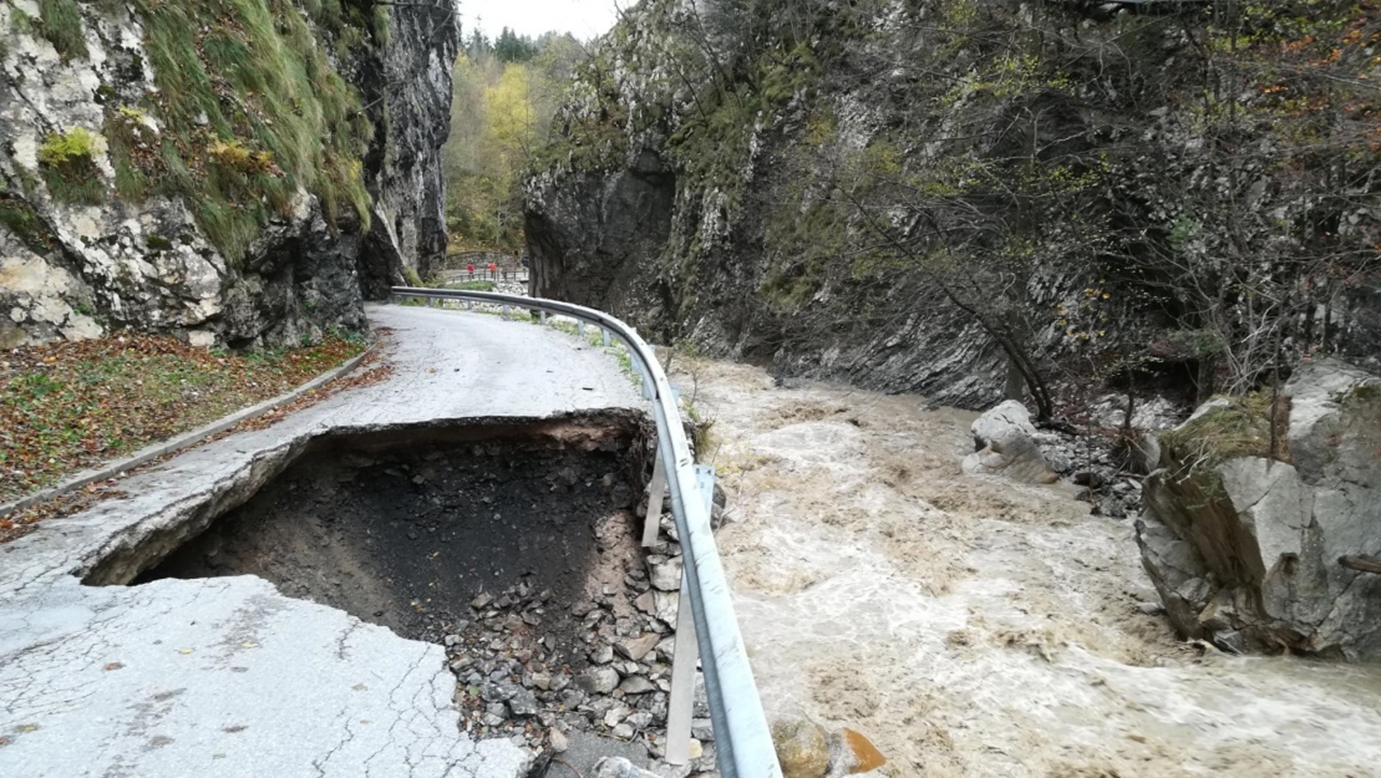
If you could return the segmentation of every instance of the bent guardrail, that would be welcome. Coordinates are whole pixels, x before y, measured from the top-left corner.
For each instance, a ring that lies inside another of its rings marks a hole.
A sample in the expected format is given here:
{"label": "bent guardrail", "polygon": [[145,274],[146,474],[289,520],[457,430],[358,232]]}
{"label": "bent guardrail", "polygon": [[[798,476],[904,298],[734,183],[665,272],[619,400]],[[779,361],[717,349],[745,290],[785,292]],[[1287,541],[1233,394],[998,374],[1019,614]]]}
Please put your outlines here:
{"label": "bent guardrail", "polygon": [[[673,667],[673,697],[679,681],[683,690],[695,667],[695,658],[683,656],[682,643],[686,631],[693,631],[700,656],[715,738],[717,764],[723,778],[779,778],[782,774],[735,616],[727,581],[714,541],[710,521],[711,497],[701,483],[680,419],[678,404],[669,382],[651,347],[630,326],[604,312],[565,302],[495,293],[393,286],[393,297],[491,304],[565,316],[597,326],[626,346],[634,365],[643,376],[644,394],[650,401],[657,428],[658,465],[665,477],[684,558],[682,592],[690,600],[691,625],[685,618],[678,618],[677,654]],[[650,504],[649,517],[656,516]]]}

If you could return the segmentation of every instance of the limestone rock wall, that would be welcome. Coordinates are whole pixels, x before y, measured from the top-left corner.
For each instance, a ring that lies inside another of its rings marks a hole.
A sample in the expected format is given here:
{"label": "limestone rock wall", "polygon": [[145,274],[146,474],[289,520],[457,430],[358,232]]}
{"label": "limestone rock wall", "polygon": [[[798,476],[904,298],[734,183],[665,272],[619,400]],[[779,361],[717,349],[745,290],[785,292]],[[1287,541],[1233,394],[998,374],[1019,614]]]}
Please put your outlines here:
{"label": "limestone rock wall", "polygon": [[[1285,249],[1285,233],[1264,225],[1232,253],[1213,242],[1234,214],[1216,212],[1224,202],[1250,202],[1250,213],[1317,225],[1317,204],[1337,187],[1294,174],[1279,177],[1277,139],[1241,144],[1263,152],[1233,174],[1238,193],[1217,191],[1188,103],[1202,96],[1201,20],[1192,7],[1147,20],[1131,4],[969,3],[949,0],[863,0],[848,3],[645,0],[594,50],[551,129],[556,140],[525,183],[526,225],[536,293],[609,308],[665,342],[690,341],[708,352],[772,365],[777,373],[846,380],[870,388],[924,393],[940,402],[985,408],[1006,395],[1006,355],[978,319],[1010,326],[1047,378],[1078,391],[1130,364],[1148,381],[1189,384],[1207,344],[1234,342],[1250,333],[1241,311],[1214,312],[1226,333],[1203,338],[1204,308],[1238,306],[1231,298],[1203,299],[1202,291],[1232,287],[1239,272],[1281,283],[1280,300],[1324,295],[1305,307],[1282,341],[1297,352],[1341,353],[1357,363],[1379,365],[1381,273],[1373,261],[1337,285],[1326,276],[1290,280],[1310,264],[1299,257],[1335,238],[1322,234]],[[1356,246],[1381,233],[1374,187],[1338,208]],[[1005,183],[1040,189],[1022,205],[1006,198]],[[959,306],[927,267],[937,267],[966,300]],[[1192,278],[1175,277],[1196,250]],[[1009,260],[964,272],[1005,251]],[[970,197],[976,178],[998,183]],[[1023,39],[1033,48],[1018,52],[1005,47]],[[1023,147],[1048,150],[1021,161]]]}
{"label": "limestone rock wall", "polygon": [[389,6],[389,39],[351,80],[360,88],[375,124],[376,138],[364,163],[376,204],[374,223],[358,256],[361,279],[366,299],[384,299],[389,286],[405,283],[402,268],[412,268],[425,278],[444,260],[447,242],[444,216],[445,202],[440,151],[449,136],[452,66],[458,53],[460,28],[456,4],[445,0],[428,0],[424,2]]}
{"label": "limestone rock wall", "polygon": [[1250,433],[1269,446],[1263,432],[1235,422],[1222,402],[1206,405],[1163,447],[1160,468],[1147,478],[1144,491],[1146,517],[1136,524],[1144,565],[1160,594],[1172,623],[1184,637],[1208,639],[1234,650],[1295,651],[1369,660],[1381,658],[1381,443],[1381,378],[1339,362],[1327,360],[1306,365],[1284,386],[1282,404],[1288,403],[1288,429],[1280,430],[1276,456],[1234,455],[1219,459],[1215,453],[1224,445],[1241,446],[1231,438]]}
{"label": "limestone rock wall", "polygon": [[[151,47],[162,29],[149,24],[149,10],[165,4],[8,1],[0,4],[0,347],[90,337],[123,327],[175,333],[203,345],[276,346],[318,337],[326,327],[364,328],[362,301],[403,280],[404,267],[424,266],[445,254],[439,151],[448,130],[450,71],[459,36],[453,5],[442,2],[383,6],[346,2],[296,4],[282,0],[251,3],[284,39],[261,40],[272,33],[214,4],[188,4],[185,11],[202,24],[192,39],[203,48],[211,38],[250,47],[242,67],[259,73],[227,75],[198,50],[222,113],[178,114],[159,77],[177,69]],[[354,127],[361,134],[359,152],[341,154],[344,145],[329,136],[302,144],[321,164],[269,154],[247,138],[288,134],[281,117],[312,116],[348,99],[359,110],[342,111],[335,127]],[[310,78],[352,92],[313,95],[315,102],[268,106],[281,63],[263,62],[255,45],[316,49],[291,61]],[[53,183],[52,140],[89,132],[66,182]],[[190,192],[226,169],[248,181],[238,202],[234,182],[217,184],[229,201],[212,203]],[[358,207],[322,195],[361,186]],[[319,22],[326,4],[343,20],[330,29]],[[240,83],[264,83],[263,89],[235,93]],[[309,42],[288,36],[306,26]]]}

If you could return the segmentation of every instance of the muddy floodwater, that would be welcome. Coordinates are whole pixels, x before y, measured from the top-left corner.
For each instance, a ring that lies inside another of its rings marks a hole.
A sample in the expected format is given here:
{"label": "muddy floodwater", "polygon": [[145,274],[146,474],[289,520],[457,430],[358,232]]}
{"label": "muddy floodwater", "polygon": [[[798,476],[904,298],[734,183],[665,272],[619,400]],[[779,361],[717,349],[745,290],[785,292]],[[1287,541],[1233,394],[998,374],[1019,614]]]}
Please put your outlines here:
{"label": "muddy floodwater", "polygon": [[1381,776],[1381,668],[1277,657],[1235,657],[1179,642],[1162,616],[1142,612],[1158,598],[1141,568],[1130,521],[1091,516],[1069,487],[1031,487],[961,475],[958,462],[973,446],[967,429],[976,414],[952,410],[925,411],[923,399],[824,387],[784,390],[755,368],[707,362],[684,366],[677,380],[714,425],[708,452],[730,497],[729,522],[718,535],[744,635],[769,715],[804,714],[828,726],[850,726],[867,734],[892,761],[879,772],[893,776],[1119,776]]}

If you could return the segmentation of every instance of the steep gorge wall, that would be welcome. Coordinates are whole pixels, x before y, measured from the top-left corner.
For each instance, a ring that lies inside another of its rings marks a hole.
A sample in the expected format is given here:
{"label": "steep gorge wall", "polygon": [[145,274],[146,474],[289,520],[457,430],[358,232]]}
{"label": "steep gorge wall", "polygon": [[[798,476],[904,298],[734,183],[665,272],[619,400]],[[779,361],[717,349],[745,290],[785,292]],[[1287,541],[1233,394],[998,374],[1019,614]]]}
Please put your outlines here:
{"label": "steep gorge wall", "polygon": [[460,35],[453,4],[441,0],[394,5],[362,0],[259,0],[163,1],[3,0],[0,4],[0,347],[97,335],[122,327],[178,333],[201,345],[276,346],[318,337],[326,327],[363,328],[362,302],[444,256],[443,198],[438,154],[449,128],[450,70]]}
{"label": "steep gorge wall", "polygon": [[[841,378],[875,389],[925,392],[940,401],[975,406],[998,400],[1008,378],[1006,336],[1050,379],[1075,387],[1131,370],[1146,380],[1202,378],[1209,389],[1258,377],[1247,364],[1269,364],[1273,353],[1339,352],[1376,370],[1381,321],[1375,247],[1381,234],[1375,145],[1360,138],[1375,129],[1376,106],[1295,79],[1297,70],[1329,59],[1291,44],[1338,45],[1350,74],[1381,75],[1372,45],[1376,18],[1345,4],[1280,9],[1239,22],[1262,45],[1249,61],[1209,62],[1224,45],[1215,4],[1175,6],[1183,12],[1147,17],[1127,6],[946,0],[745,3],[732,0],[645,0],[608,36],[582,73],[552,131],[558,138],[527,182],[525,207],[535,293],[610,308],[668,342],[688,340],[712,352],[772,364],[779,372]],[[1329,106],[1331,124],[1309,120],[1305,104]],[[1298,27],[1318,16],[1328,33]]]}

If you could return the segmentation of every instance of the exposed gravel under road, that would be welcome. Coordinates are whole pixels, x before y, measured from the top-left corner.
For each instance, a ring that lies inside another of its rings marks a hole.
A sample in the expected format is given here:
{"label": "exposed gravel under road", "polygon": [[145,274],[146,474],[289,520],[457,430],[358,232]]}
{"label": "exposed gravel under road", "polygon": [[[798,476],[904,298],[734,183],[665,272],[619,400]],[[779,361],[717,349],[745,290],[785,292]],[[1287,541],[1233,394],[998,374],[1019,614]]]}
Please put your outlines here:
{"label": "exposed gravel under road", "polygon": [[97,583],[125,583],[165,553],[204,529],[215,516],[248,499],[324,433],[376,433],[472,418],[540,420],[587,411],[644,407],[613,357],[561,333],[495,317],[383,306],[369,311],[376,325],[389,328],[393,375],[385,382],[344,392],[266,429],[237,434],[199,447],[123,481],[125,494],[75,516],[42,522],[34,533],[0,547],[0,777],[19,778],[128,775],[143,778],[198,776],[472,776],[518,778],[531,756],[504,738],[476,743],[460,733],[454,681],[443,646],[408,640],[331,608],[283,596],[264,580],[248,576],[193,580],[166,579],[135,587],[82,585],[80,578],[95,569]]}

